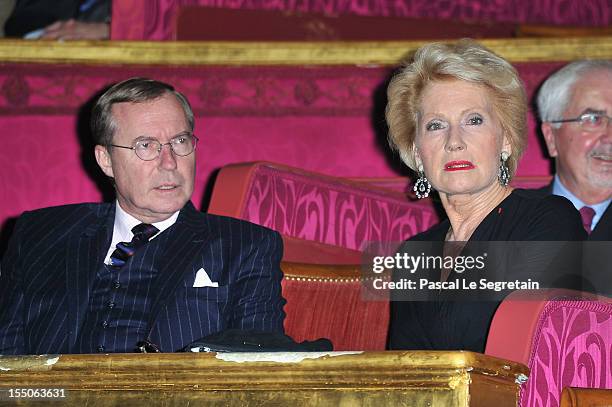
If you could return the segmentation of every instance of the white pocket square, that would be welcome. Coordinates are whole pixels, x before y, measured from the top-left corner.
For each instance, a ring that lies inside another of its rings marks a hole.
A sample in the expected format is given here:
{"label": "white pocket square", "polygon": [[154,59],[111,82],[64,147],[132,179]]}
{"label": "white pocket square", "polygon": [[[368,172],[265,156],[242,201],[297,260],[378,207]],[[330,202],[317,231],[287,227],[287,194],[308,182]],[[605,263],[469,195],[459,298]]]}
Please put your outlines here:
{"label": "white pocket square", "polygon": [[194,283],[193,282],[193,287],[215,287],[215,288],[219,286],[218,282],[213,282],[203,268],[201,268],[197,271],[196,275]]}

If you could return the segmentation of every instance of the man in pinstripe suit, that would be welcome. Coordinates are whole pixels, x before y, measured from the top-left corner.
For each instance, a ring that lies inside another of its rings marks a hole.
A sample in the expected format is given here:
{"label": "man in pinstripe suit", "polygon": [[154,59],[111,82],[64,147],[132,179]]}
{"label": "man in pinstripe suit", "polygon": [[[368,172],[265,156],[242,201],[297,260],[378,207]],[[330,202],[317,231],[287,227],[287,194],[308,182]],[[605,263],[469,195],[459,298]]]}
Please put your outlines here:
{"label": "man in pinstripe suit", "polygon": [[[102,95],[92,111],[92,132],[96,141],[95,156],[102,171],[114,181],[117,199],[114,204],[80,204],[43,209],[23,214],[19,220],[2,263],[0,275],[0,354],[132,352],[139,341],[148,340],[167,352],[175,351],[204,336],[230,328],[283,333],[284,303],[280,289],[282,244],[278,233],[247,222],[197,212],[190,201],[194,183],[196,138],[193,134],[194,120],[192,111],[186,98],[167,84],[142,78],[133,78],[115,85]],[[152,233],[140,235],[141,227]]]}

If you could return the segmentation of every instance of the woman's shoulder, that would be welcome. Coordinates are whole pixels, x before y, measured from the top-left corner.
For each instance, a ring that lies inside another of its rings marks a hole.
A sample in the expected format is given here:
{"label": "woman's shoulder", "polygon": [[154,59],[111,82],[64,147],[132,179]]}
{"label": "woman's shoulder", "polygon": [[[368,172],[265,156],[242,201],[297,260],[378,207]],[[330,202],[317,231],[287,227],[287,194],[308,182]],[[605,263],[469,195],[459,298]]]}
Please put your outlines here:
{"label": "woman's shoulder", "polygon": [[544,212],[559,212],[572,215],[577,214],[577,212],[572,203],[564,197],[552,194],[540,189],[515,189],[512,194],[522,205],[525,209],[538,210]]}
{"label": "woman's shoulder", "polygon": [[444,219],[439,223],[431,227],[425,231],[419,233],[407,239],[407,240],[412,241],[443,241],[445,238],[449,228],[449,223],[448,219]]}
{"label": "woman's shoulder", "polygon": [[579,213],[570,201],[563,197],[551,194],[543,190],[515,189],[512,194],[516,205],[515,220],[524,223],[527,228],[530,240],[583,240],[586,236]]}

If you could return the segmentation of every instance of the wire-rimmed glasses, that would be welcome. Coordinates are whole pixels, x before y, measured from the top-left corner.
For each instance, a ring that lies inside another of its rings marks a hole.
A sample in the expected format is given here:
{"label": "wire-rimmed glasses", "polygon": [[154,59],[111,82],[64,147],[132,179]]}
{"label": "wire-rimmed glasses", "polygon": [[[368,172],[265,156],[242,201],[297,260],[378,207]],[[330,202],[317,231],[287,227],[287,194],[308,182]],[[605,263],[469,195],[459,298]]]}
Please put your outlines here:
{"label": "wire-rimmed glasses", "polygon": [[129,149],[133,150],[140,159],[146,161],[150,161],[158,158],[164,145],[169,145],[173,153],[178,156],[186,156],[192,153],[196,147],[198,139],[194,134],[182,134],[172,139],[166,143],[162,143],[155,139],[149,138],[140,139],[135,141],[132,146],[126,146],[111,144],[110,145],[114,147]]}
{"label": "wire-rimmed glasses", "polygon": [[575,118],[569,119],[551,120],[550,123],[558,123],[577,122],[581,127],[584,131],[591,132],[595,132],[606,128],[610,121],[611,117],[601,112],[589,112],[581,115]]}

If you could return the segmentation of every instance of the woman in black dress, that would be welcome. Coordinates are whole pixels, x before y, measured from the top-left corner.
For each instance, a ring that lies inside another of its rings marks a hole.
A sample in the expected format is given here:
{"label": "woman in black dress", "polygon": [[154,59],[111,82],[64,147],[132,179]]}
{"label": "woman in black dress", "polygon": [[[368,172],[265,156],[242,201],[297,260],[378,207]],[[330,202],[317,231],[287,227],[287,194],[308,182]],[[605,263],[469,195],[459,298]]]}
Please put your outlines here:
{"label": "woman in black dress", "polygon": [[[413,237],[410,241],[468,242],[483,241],[565,241],[582,240],[586,237],[579,215],[570,202],[559,196],[535,194],[530,191],[514,189],[508,185],[526,143],[526,120],[527,106],[524,88],[515,69],[505,60],[484,47],[470,40],[462,40],[454,44],[436,43],[425,45],[416,52],[413,62],[405,66],[391,81],[388,90],[387,118],[390,144],[397,149],[403,161],[419,175],[414,187],[418,197],[427,197],[431,188],[437,190],[448,219],[426,231]],[[452,301],[438,299],[433,301],[421,302],[392,302],[389,341],[389,349],[462,349],[483,352],[489,325],[499,301]],[[453,278],[454,270],[442,270],[439,278],[442,282]]]}

